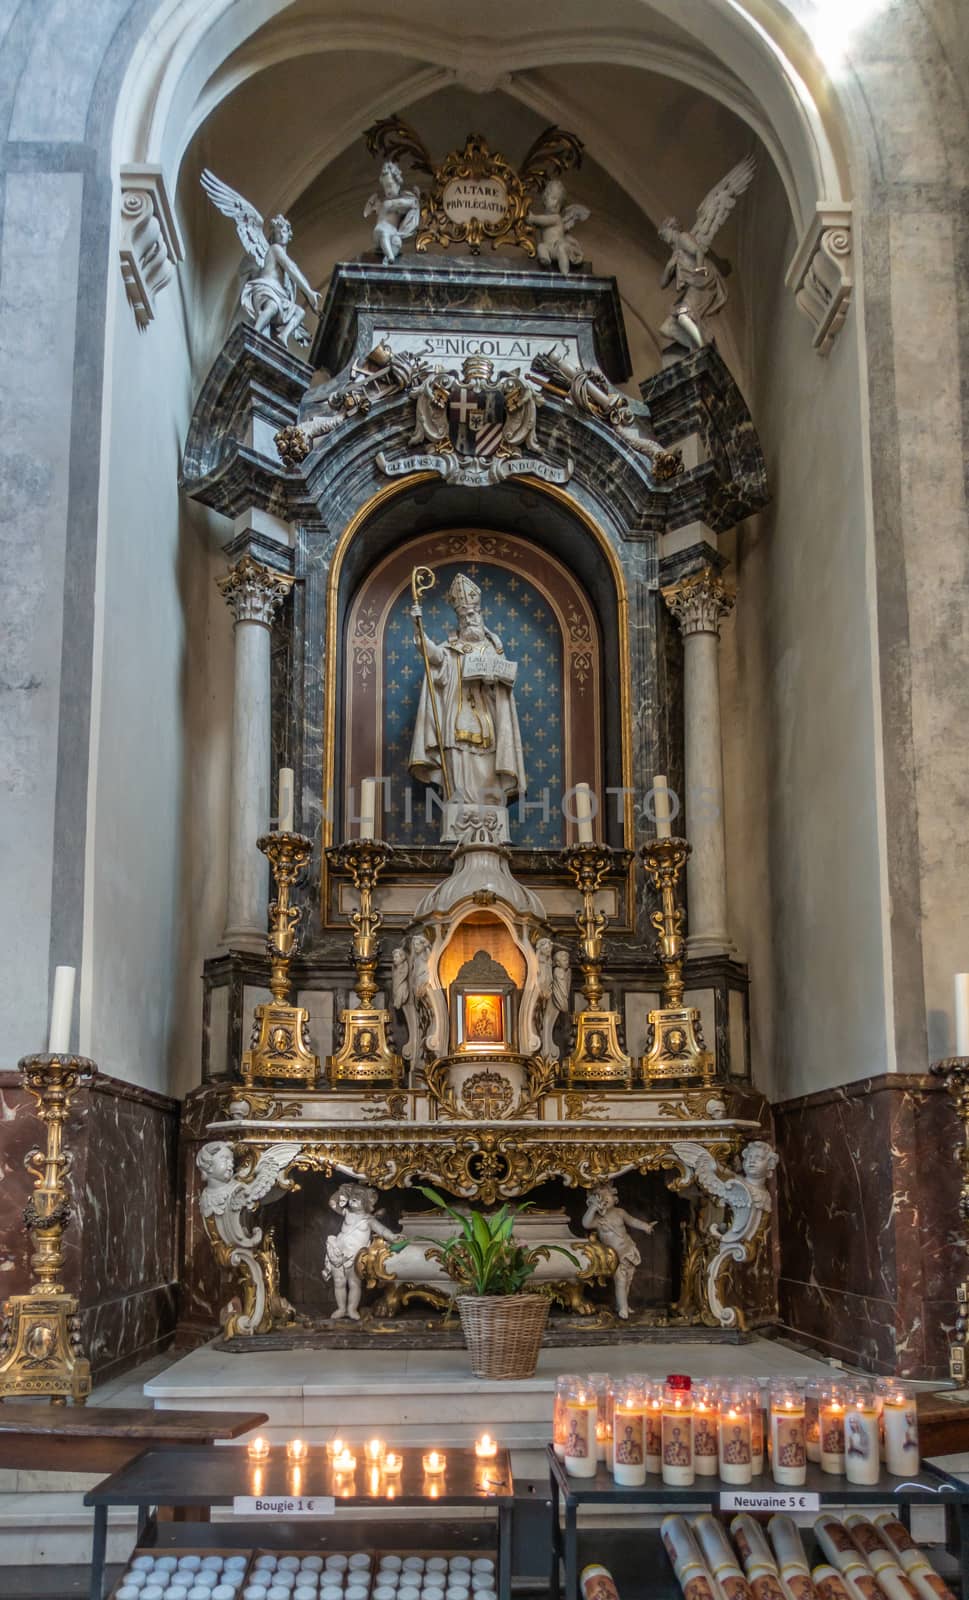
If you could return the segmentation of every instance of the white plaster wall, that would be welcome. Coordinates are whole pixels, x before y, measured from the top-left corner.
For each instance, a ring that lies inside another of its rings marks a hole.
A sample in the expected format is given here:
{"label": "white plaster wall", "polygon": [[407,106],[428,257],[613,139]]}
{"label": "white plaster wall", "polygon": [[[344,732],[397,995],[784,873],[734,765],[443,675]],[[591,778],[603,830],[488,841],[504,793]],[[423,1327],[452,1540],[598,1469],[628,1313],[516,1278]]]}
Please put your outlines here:
{"label": "white plaster wall", "polygon": [[751,211],[750,296],[758,311],[750,336],[750,403],[766,457],[773,495],[772,506],[740,528],[733,551],[739,602],[723,631],[722,676],[730,913],[735,939],[750,965],[752,1062],[755,1080],[778,1100],[893,1068],[886,1021],[885,924],[873,668],[873,604],[869,592],[870,539],[855,308],[829,359],[818,359],[783,282],[783,266],[793,252],[793,236],[780,228],[780,195],[762,191]]}

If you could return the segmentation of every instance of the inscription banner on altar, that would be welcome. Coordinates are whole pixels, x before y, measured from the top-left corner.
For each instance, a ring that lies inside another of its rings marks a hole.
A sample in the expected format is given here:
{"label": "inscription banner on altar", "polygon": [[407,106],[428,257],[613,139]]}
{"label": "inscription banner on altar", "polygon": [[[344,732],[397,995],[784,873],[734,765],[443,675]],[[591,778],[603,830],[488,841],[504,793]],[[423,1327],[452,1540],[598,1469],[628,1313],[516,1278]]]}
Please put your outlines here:
{"label": "inscription banner on altar", "polygon": [[574,471],[571,459],[561,466],[530,457],[506,459],[502,458],[480,461],[470,457],[424,453],[406,455],[390,460],[380,451],[376,458],[379,469],[389,477],[401,477],[429,471],[456,485],[478,487],[493,485],[513,477],[532,476],[551,483],[566,484]]}
{"label": "inscription banner on altar", "polygon": [[427,332],[412,329],[390,328],[375,334],[374,343],[385,343],[396,353],[418,356],[430,361],[446,363],[450,360],[460,361],[469,356],[484,356],[494,361],[527,365],[538,355],[550,352],[557,347],[563,358],[577,365],[582,365],[577,338],[571,335],[551,335],[529,334],[514,331],[481,333],[465,330],[436,330]]}

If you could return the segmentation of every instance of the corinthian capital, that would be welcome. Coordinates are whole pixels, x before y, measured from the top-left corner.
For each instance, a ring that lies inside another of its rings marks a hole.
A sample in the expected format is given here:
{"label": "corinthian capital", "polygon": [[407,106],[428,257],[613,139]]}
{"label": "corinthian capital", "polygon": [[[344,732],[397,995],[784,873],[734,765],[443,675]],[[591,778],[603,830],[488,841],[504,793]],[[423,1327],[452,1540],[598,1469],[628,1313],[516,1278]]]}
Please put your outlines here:
{"label": "corinthian capital", "polygon": [[217,586],[234,613],[236,622],[255,622],[269,626],[279,606],[289,593],[294,581],[292,577],[261,564],[247,554],[222,578],[217,580]]}
{"label": "corinthian capital", "polygon": [[727,593],[720,577],[707,566],[702,571],[684,578],[671,587],[662,591],[665,602],[678,623],[684,637],[699,633],[711,633],[719,636],[720,621],[735,605],[734,597]]}

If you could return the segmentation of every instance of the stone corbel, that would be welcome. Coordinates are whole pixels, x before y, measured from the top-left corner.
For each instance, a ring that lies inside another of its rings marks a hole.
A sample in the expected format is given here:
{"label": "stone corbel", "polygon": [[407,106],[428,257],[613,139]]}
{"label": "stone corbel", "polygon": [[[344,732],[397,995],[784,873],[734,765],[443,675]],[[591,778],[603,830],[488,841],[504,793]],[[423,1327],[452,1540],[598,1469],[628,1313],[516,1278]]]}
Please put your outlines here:
{"label": "stone corbel", "polygon": [[852,209],[850,204],[830,204],[818,203],[815,215],[801,239],[786,276],[786,283],[793,293],[798,307],[814,324],[813,345],[822,356],[828,354],[846,318],[853,288]]}
{"label": "stone corbel", "polygon": [[153,166],[129,165],[121,168],[121,222],[120,249],[121,269],[128,301],[134,312],[139,328],[145,329],[155,316],[155,298],[172,279],[178,262],[184,259],[184,250],[161,169]]}

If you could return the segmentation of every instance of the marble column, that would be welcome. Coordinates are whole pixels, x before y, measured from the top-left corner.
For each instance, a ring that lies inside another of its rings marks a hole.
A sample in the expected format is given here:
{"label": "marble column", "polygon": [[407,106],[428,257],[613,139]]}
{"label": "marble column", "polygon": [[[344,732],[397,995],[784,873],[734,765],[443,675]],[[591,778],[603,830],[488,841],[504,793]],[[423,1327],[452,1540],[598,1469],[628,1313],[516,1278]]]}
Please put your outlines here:
{"label": "marble column", "polygon": [[692,956],[732,953],[727,921],[724,807],[718,653],[720,620],[735,604],[713,568],[707,567],[663,591],[665,602],[681,628],[684,644],[685,795],[680,826],[693,846],[687,870],[688,916],[688,951]]}
{"label": "marble column", "polygon": [[268,864],[255,842],[269,827],[271,767],[271,621],[293,585],[293,578],[264,565],[245,554],[217,584],[234,614],[234,695],[229,826],[228,883],[224,944],[236,948],[263,949],[267,926]]}

